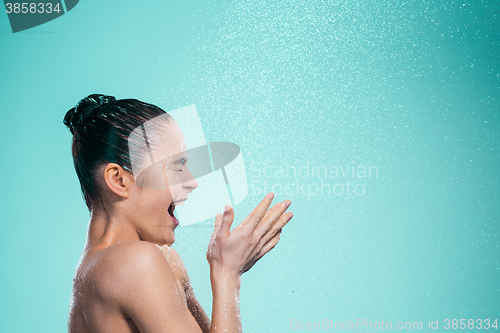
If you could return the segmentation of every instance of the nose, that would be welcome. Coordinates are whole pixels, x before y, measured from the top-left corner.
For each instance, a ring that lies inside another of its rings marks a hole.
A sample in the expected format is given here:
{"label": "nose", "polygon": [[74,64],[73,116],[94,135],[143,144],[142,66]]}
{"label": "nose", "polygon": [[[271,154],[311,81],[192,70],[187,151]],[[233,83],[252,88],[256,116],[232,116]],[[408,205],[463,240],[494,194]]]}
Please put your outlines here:
{"label": "nose", "polygon": [[186,177],[183,183],[183,187],[189,190],[190,192],[194,190],[198,187],[199,184],[197,180],[193,176],[187,167],[186,168]]}

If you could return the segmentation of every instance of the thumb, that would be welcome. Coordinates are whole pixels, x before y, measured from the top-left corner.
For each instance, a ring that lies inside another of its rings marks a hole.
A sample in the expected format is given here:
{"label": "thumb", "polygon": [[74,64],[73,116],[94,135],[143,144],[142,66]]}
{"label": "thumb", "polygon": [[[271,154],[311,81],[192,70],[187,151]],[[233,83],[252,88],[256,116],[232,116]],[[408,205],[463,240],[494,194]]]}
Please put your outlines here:
{"label": "thumb", "polygon": [[211,237],[209,244],[211,246],[212,242],[213,243],[216,236],[220,229],[220,228],[222,221],[222,214],[217,214],[215,221],[214,230]]}
{"label": "thumb", "polygon": [[234,211],[230,205],[226,205],[224,213],[222,217],[221,229],[221,233],[224,237],[228,237],[232,223],[234,219]]}

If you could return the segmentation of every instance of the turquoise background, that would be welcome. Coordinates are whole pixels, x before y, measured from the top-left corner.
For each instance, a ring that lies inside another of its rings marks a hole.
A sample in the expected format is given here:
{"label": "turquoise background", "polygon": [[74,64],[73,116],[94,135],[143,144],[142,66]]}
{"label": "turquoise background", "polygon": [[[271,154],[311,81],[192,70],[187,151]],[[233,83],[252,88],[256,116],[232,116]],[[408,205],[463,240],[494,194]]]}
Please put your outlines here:
{"label": "turquoise background", "polygon": [[[286,184],[304,185],[304,192],[291,190],[288,194],[295,216],[283,232],[280,244],[244,276],[241,294],[242,318],[245,332],[290,332],[292,318],[300,322],[366,320],[373,322],[422,322],[425,331],[429,321],[439,320],[439,331],[444,331],[444,319],[500,319],[500,180],[500,6],[498,1],[247,1],[108,1],[82,0],[71,12],[41,26],[13,35],[6,13],[0,15],[1,120],[0,125],[2,237],[0,244],[0,323],[2,332],[65,332],[72,277],[84,244],[89,216],[81,195],[70,152],[71,135],[62,123],[65,112],[90,93],[101,93],[155,103],[167,111],[195,103],[208,141],[229,141],[241,146],[249,183],[249,196],[235,209],[240,222],[270,189],[279,193]],[[210,312],[211,296],[205,252],[212,229],[209,222],[177,229],[175,246],[185,261],[200,303]],[[378,177],[326,177],[306,171],[319,168],[377,166]],[[354,195],[314,192],[315,186],[345,184],[349,181],[364,187],[364,195]],[[278,173],[280,167],[304,171],[298,175]]]}

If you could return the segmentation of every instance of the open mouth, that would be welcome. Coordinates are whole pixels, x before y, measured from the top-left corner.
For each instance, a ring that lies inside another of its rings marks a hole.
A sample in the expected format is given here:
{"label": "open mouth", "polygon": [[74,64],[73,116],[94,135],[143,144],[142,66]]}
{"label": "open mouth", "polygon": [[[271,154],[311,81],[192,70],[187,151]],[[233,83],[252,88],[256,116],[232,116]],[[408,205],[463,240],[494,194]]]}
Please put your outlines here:
{"label": "open mouth", "polygon": [[179,225],[179,222],[175,216],[174,217],[175,204],[172,202],[168,209],[168,212],[172,220],[176,226]]}

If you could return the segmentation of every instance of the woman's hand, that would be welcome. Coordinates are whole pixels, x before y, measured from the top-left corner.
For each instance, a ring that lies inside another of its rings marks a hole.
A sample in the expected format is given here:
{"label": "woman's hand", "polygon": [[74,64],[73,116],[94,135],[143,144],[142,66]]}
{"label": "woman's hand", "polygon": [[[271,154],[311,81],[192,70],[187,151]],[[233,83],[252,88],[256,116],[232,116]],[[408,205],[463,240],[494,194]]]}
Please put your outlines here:
{"label": "woman's hand", "polygon": [[253,211],[248,216],[240,225],[230,232],[230,230],[234,217],[234,210],[229,206],[227,206],[223,215],[219,214],[216,217],[215,228],[210,241],[207,252],[207,259],[210,265],[211,271],[216,274],[222,274],[237,277],[250,269],[259,259],[276,246],[280,237],[281,230],[293,216],[292,212],[286,213],[285,212],[291,203],[289,199],[276,204],[270,209],[269,208],[274,196],[273,193],[269,193]]}

